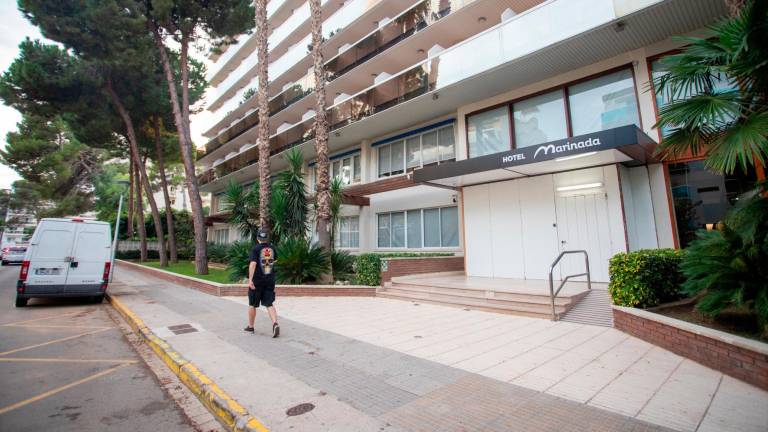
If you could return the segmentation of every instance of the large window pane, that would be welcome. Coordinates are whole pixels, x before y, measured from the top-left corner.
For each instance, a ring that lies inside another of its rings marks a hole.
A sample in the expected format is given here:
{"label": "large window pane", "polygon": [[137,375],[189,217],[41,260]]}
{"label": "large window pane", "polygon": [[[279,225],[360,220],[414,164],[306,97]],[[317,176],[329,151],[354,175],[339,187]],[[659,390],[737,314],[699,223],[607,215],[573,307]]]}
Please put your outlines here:
{"label": "large window pane", "polygon": [[639,120],[633,79],[631,70],[626,69],[581,83],[569,87],[569,102],[573,135],[580,135],[631,124],[639,125]]}
{"label": "large window pane", "polygon": [[422,248],[421,218],[421,210],[412,210],[407,212],[407,244],[408,248]]}
{"label": "large window pane", "polygon": [[386,145],[378,148],[378,161],[379,177],[388,176],[390,172],[390,145]]}
{"label": "large window pane", "polygon": [[359,248],[359,216],[349,217],[350,237],[350,241],[349,248]]}
{"label": "large window pane", "polygon": [[387,214],[378,214],[378,247],[383,248],[390,247],[390,216],[387,212]]}
{"label": "large window pane", "polygon": [[454,131],[452,126],[450,127],[443,128],[438,131],[439,135],[439,145],[440,161],[452,160],[455,159],[454,135]]}
{"label": "large window pane", "polygon": [[423,164],[424,166],[438,162],[438,153],[437,132],[435,131],[422,135],[422,150]]}
{"label": "large window pane", "polygon": [[396,248],[401,247],[405,247],[405,212],[397,212],[395,213],[391,213],[391,247]]}
{"label": "large window pane", "polygon": [[534,97],[514,104],[513,108],[515,143],[516,148],[521,148],[565,138],[567,137],[567,125],[564,101],[562,91],[558,90],[553,92]]}
{"label": "large window pane", "polygon": [[392,153],[391,160],[391,171],[392,175],[404,173],[404,141],[399,141],[391,144],[391,149]]}
{"label": "large window pane", "polygon": [[510,137],[508,111],[506,105],[502,107],[473,115],[468,118],[468,133],[469,153],[470,157],[473,157],[495,153],[510,149]]}
{"label": "large window pane", "polygon": [[337,160],[332,162],[332,165],[331,178],[337,177],[342,175],[341,170],[341,161]]}
{"label": "large window pane", "polygon": [[421,157],[420,136],[409,138],[406,141],[407,168],[413,168],[421,166]]}
{"label": "large window pane", "polygon": [[360,155],[354,155],[353,170],[354,174],[353,178],[353,182],[355,183],[360,182],[361,178],[361,164]]}
{"label": "large window pane", "polygon": [[423,225],[424,231],[424,247],[440,247],[441,242],[440,241],[440,220],[439,209],[425,209],[423,212],[423,217],[424,221]]}
{"label": "large window pane", "polygon": [[455,247],[459,245],[458,238],[458,214],[457,207],[449,207],[440,209],[441,225],[441,247]]}
{"label": "large window pane", "polygon": [[701,229],[715,229],[717,223],[722,221],[728,212],[739,200],[743,194],[753,189],[756,179],[755,171],[745,173],[740,169],[729,175],[722,175],[714,173],[706,169],[702,160],[693,162],[670,164],[668,167],[671,192],[673,199],[678,235],[679,245],[683,248],[696,238],[696,232]]}
{"label": "large window pane", "polygon": [[352,165],[351,167],[352,162],[351,158],[344,158],[342,161],[342,167],[340,173],[340,175],[344,184],[350,184],[352,181]]}

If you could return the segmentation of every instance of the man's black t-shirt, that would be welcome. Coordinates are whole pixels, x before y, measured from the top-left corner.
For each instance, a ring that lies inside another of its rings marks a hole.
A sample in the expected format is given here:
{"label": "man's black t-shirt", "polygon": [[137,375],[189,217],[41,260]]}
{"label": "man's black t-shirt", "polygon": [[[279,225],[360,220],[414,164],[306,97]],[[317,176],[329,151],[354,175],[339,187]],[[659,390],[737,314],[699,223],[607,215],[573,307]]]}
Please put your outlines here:
{"label": "man's black t-shirt", "polygon": [[257,264],[253,277],[254,284],[265,283],[269,283],[274,284],[275,280],[275,269],[274,265],[277,258],[277,254],[274,246],[270,243],[260,243],[253,247],[250,256],[250,261],[255,261]]}

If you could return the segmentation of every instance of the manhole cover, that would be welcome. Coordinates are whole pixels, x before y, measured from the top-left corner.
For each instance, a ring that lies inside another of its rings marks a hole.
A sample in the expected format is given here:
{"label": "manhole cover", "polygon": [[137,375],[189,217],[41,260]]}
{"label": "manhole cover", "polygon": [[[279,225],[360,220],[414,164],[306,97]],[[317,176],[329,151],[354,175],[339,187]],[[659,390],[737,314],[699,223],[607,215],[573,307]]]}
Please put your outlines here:
{"label": "manhole cover", "polygon": [[287,410],[286,413],[289,416],[296,416],[304,414],[313,410],[315,406],[310,403],[302,403]]}
{"label": "manhole cover", "polygon": [[182,324],[178,325],[168,326],[168,329],[172,332],[177,335],[194,332],[195,332],[199,331],[191,325],[189,324]]}

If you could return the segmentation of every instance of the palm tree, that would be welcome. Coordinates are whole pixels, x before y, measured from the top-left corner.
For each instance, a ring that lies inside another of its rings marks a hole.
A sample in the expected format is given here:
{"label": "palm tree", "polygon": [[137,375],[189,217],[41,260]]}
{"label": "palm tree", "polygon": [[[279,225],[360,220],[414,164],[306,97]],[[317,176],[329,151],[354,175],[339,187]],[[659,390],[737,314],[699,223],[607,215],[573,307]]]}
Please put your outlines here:
{"label": "palm tree", "polygon": [[[331,217],[331,200],[329,188],[330,182],[329,169],[330,165],[328,155],[328,123],[326,111],[325,78],[322,50],[323,39],[322,34],[322,13],[320,0],[309,0],[311,19],[311,38],[316,102],[314,128],[315,142],[314,146],[317,158],[315,170],[317,170],[316,193],[317,206],[316,211],[318,243],[321,249],[330,252],[331,248],[330,239]],[[329,272],[319,278],[324,282],[330,282],[333,274]]]}
{"label": "palm tree", "polygon": [[237,182],[230,180],[221,198],[222,205],[222,209],[229,212],[228,223],[235,226],[239,229],[241,236],[251,242],[255,242],[257,231],[259,227],[259,207],[260,203],[259,194],[259,183],[254,183],[248,190]]}
{"label": "palm tree", "polygon": [[281,222],[281,233],[283,237],[306,239],[308,228],[307,216],[309,208],[303,171],[303,157],[301,151],[297,148],[293,148],[285,154],[289,165],[288,169],[279,173],[275,188],[282,201],[279,204],[281,208],[281,214],[279,218]]}
{"label": "palm tree", "polygon": [[732,2],[734,15],[712,26],[713,38],[680,38],[690,44],[681,53],[667,57],[662,61],[668,72],[652,81],[656,92],[670,102],[660,109],[660,117],[656,127],[669,131],[657,148],[657,153],[664,158],[680,156],[689,153],[696,155],[707,154],[706,166],[713,171],[732,173],[738,165],[745,171],[751,166],[764,168],[768,154],[768,46],[764,40],[768,30],[768,2],[751,0],[747,2]]}
{"label": "palm tree", "polygon": [[262,229],[269,229],[269,224],[270,187],[270,154],[269,131],[268,84],[268,35],[267,0],[255,0],[255,25],[258,62],[257,66],[258,88],[257,96],[258,114],[257,141],[259,148],[258,166],[260,189],[259,216],[259,224]]}

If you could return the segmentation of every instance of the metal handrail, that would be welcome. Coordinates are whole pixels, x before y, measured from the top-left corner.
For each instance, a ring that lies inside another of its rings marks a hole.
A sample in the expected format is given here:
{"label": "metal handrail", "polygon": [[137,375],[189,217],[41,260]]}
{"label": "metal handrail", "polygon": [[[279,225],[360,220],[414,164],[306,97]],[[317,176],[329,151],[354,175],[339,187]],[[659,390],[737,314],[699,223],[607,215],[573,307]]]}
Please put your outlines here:
{"label": "metal handrail", "polygon": [[[555,299],[567,281],[571,278],[585,276],[587,277],[588,290],[591,290],[591,279],[588,254],[586,250],[570,250],[561,252],[551,265],[549,272],[549,279],[550,297],[552,313],[552,321],[558,320],[555,309]],[[562,280],[557,290],[554,290],[553,273],[555,267],[566,254],[577,254],[579,253],[584,253],[586,272],[584,273],[568,275]]]}

